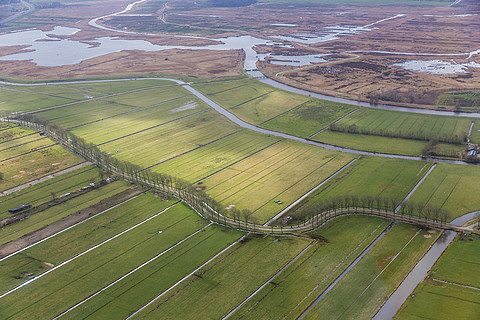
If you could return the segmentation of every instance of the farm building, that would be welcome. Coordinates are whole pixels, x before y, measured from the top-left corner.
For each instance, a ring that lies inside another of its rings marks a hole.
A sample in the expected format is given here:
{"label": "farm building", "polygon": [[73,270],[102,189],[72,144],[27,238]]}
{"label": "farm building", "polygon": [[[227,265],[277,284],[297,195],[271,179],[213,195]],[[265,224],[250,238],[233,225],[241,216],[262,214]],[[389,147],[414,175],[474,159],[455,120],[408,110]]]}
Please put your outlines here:
{"label": "farm building", "polygon": [[32,207],[31,206],[30,204],[24,204],[19,206],[18,206],[14,208],[7,210],[11,213],[15,213]]}

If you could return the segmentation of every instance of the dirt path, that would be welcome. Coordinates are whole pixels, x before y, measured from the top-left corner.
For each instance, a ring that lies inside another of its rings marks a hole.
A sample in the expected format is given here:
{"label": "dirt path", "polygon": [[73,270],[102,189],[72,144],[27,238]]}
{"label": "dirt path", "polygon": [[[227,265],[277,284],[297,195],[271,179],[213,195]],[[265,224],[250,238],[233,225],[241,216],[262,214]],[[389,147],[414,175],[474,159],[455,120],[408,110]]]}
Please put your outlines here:
{"label": "dirt path", "polygon": [[140,194],[146,190],[139,187],[132,187],[88,207],[71,214],[61,219],[12,241],[0,246],[0,259],[19,251],[40,241],[46,238],[54,235],[62,231],[87,219],[104,212],[110,209],[114,206]]}
{"label": "dirt path", "polygon": [[87,161],[59,171],[58,171],[25,183],[21,185],[5,190],[0,192],[0,197],[2,197],[10,194],[16,192],[20,191],[31,186],[38,185],[36,184],[42,183],[51,179],[62,175],[85,167],[90,165],[93,164]]}

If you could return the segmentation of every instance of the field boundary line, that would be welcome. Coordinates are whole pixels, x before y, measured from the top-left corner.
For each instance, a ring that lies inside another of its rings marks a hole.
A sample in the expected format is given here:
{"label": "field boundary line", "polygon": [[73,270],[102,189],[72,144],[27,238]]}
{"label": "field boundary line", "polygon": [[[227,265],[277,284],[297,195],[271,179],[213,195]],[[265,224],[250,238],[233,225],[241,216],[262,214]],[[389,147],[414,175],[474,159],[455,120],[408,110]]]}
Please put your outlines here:
{"label": "field boundary line", "polygon": [[115,141],[123,139],[127,137],[135,135],[155,128],[174,122],[193,116],[204,113],[210,111],[210,109],[206,109],[198,112],[197,112],[174,119],[160,124],[143,129],[117,138],[98,144],[97,146],[101,146]]}
{"label": "field boundary line", "polygon": [[185,238],[163,251],[134,269],[116,280],[88,297],[62,313],[54,317],[53,320],[57,319],[61,317],[96,296],[127,277],[145,266],[163,255],[181,244],[197,234],[203,231],[207,228],[214,224],[211,222],[200,229],[189,235]]}
{"label": "field boundary line", "polygon": [[380,235],[372,242],[370,244],[366,249],[362,251],[358,257],[333,281],[306,309],[296,320],[301,320],[329,293],[346,274],[364,257],[387,232],[395,225],[397,220],[392,221]]}
{"label": "field boundary line", "polygon": [[52,173],[46,175],[35,179],[25,183],[5,190],[0,192],[0,197],[2,197],[18,191],[22,190],[31,186],[45,182],[54,178],[73,171],[92,165],[92,163],[86,160],[80,163]]}
{"label": "field boundary line", "polygon": [[311,138],[312,138],[318,134],[326,130],[332,125],[337,123],[343,120],[353,114],[360,110],[360,108],[357,108],[346,115],[332,122],[323,128],[313,134],[308,137]]}
{"label": "field boundary line", "polygon": [[59,145],[59,143],[57,142],[51,144],[37,148],[35,148],[29,151],[6,158],[0,160],[0,162],[2,162],[10,160],[32,153],[43,150],[44,149],[49,148],[56,145]]}
{"label": "field boundary line", "polygon": [[460,283],[452,282],[444,280],[433,278],[432,280],[434,281],[443,283],[448,284],[454,285],[471,289],[475,290],[479,290],[480,292],[480,288],[472,286],[466,285]]}
{"label": "field boundary line", "polygon": [[325,184],[332,179],[338,174],[355,162],[359,159],[355,158],[352,160],[344,166],[335,172],[322,182],[318,185],[309,191],[298,199],[272,218],[266,222],[263,226],[268,226],[273,222],[286,213],[295,206],[302,201],[307,197]]}
{"label": "field boundary line", "polygon": [[[37,276],[29,280],[6,292],[0,295],[0,299],[37,280],[41,278],[59,268],[65,265],[90,252],[107,243],[128,232],[149,221],[153,219],[167,211],[177,204],[179,202],[175,202],[175,203],[169,206],[158,213],[125,230],[106,240],[105,240],[98,244],[78,254],[71,258],[70,258],[56,266]],[[68,229],[62,230],[64,231]]]}
{"label": "field boundary line", "polygon": [[383,273],[396,259],[412,241],[417,237],[420,232],[420,230],[418,230],[413,236],[404,246],[391,260],[382,270],[371,282],[355,300],[347,307],[337,319],[338,319],[345,314],[345,313],[352,305],[356,303],[356,302],[375,282]]}
{"label": "field boundary line", "polygon": [[0,259],[0,263],[1,262],[12,256],[17,254],[34,246],[66,231],[89,220],[100,215],[125,203],[136,198],[142,194],[140,194],[133,197],[115,205],[95,215],[77,223],[54,234],[47,237],[41,240],[37,241],[37,242],[17,251],[6,256]]}
{"label": "field boundary line", "polygon": [[211,258],[206,262],[200,266],[170,287],[162,292],[162,293],[143,306],[139,309],[137,310],[125,319],[126,320],[130,319],[137,314],[142,311],[153,303],[167,293],[180,284],[185,280],[201,269],[219,256],[225,252],[238,243],[246,237],[246,235],[245,235],[240,238],[228,246]]}
{"label": "field boundary line", "polygon": [[413,194],[424,181],[436,167],[437,166],[436,162],[425,174],[422,178],[407,195],[396,208],[395,207],[394,213],[398,213],[398,212],[404,204]]}
{"label": "field boundary line", "polygon": [[231,107],[228,109],[234,109],[248,103],[256,100],[265,96],[267,96],[276,91],[274,90],[273,90],[266,93],[253,98],[247,100],[241,103]]}
{"label": "field boundary line", "polygon": [[[69,128],[66,130],[72,130],[77,128],[95,123],[109,119],[124,115],[141,111],[161,105],[167,103],[182,99],[190,96],[191,95],[186,95],[184,96],[178,97],[155,104],[144,107],[136,107],[134,106],[136,109],[124,112],[114,115],[99,119],[85,123],[75,126]],[[57,120],[60,118],[55,118],[51,120]]]}
{"label": "field boundary line", "polygon": [[314,239],[316,240],[313,241],[284,266],[273,276],[269,279],[244,300],[237,306],[225,316],[221,319],[223,320],[227,319],[252,298],[266,286],[278,276],[287,268],[297,260],[319,240]]}

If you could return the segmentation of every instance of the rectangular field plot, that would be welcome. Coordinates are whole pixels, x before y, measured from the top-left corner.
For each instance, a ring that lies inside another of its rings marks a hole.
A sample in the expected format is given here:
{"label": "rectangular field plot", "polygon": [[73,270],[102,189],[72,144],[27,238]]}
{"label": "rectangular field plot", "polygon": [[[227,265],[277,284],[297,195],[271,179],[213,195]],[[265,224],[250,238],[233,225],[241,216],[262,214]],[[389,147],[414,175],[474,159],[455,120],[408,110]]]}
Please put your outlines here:
{"label": "rectangular field plot", "polygon": [[480,167],[476,166],[468,166],[445,164],[440,163],[429,176],[415,192],[411,198],[412,201],[436,205],[448,210],[451,215],[451,219],[480,209],[480,198],[476,196],[480,191],[480,186],[478,182],[480,175]]}
{"label": "rectangular field plot", "polygon": [[181,283],[177,289],[167,294],[136,315],[133,319],[140,319],[144,317],[151,319],[220,319],[239,304],[299,253],[312,241],[298,238],[283,238],[279,241],[272,237],[264,238],[257,237],[245,243],[239,243]]}
{"label": "rectangular field plot", "polygon": [[121,160],[126,160],[146,168],[167,160],[192,150],[199,148],[219,139],[221,139],[241,129],[237,126],[216,113],[209,111],[181,119],[144,131],[110,142],[101,146],[101,149],[113,155]]}
{"label": "rectangular field plot", "polygon": [[169,87],[154,88],[142,90],[134,92],[123,93],[110,97],[102,99],[103,101],[107,101],[118,104],[123,105],[133,106],[141,108],[154,105],[159,103],[183,96],[192,95],[181,86],[167,86]]}
{"label": "rectangular field plot", "polygon": [[70,99],[72,101],[79,101],[89,99],[96,97],[103,96],[104,94],[96,92],[90,91],[80,90],[71,86],[70,87],[60,84],[51,84],[47,85],[42,85],[20,86],[15,86],[13,85],[5,87],[14,90],[21,91],[26,94],[28,93],[53,97]]}
{"label": "rectangular field plot", "polygon": [[427,162],[395,159],[373,158],[364,158],[353,165],[337,179],[331,181],[322,189],[314,193],[311,202],[315,203],[339,196],[345,195],[372,196],[380,196],[386,198],[395,198],[402,201],[407,195],[430,168],[431,164]]}
{"label": "rectangular field plot", "polygon": [[57,196],[73,191],[85,186],[89,185],[89,183],[99,181],[100,179],[98,170],[92,165],[62,175],[42,183],[21,190],[0,198],[0,213],[5,214],[0,218],[4,218],[9,214],[7,211],[22,204],[30,204],[33,206],[52,200],[52,193]]}
{"label": "rectangular field plot", "polygon": [[[200,91],[204,93],[211,99],[234,113],[243,120],[253,124],[260,124],[293,108],[309,100],[309,98],[304,96],[282,91],[261,83],[255,80],[246,80],[242,81],[235,81],[232,83],[223,83],[205,84],[194,86]],[[240,85],[243,81],[244,85]]]}
{"label": "rectangular field plot", "polygon": [[31,93],[25,91],[20,88],[16,87],[12,90],[0,86],[0,110],[12,112],[24,112],[36,110],[54,106],[62,105],[76,101],[71,99],[60,97]]}
{"label": "rectangular field plot", "polygon": [[108,318],[124,318],[206,262],[217,253],[238,239],[242,235],[238,232],[226,232],[221,228],[210,225],[206,226],[193,211],[180,204],[143,223],[142,227],[131,230],[89,251],[46,275],[6,296],[2,300],[2,316],[23,319],[34,317],[51,318],[73,307],[79,303],[85,302],[68,312],[68,316],[85,318],[98,311],[98,318],[104,318],[101,307],[108,307]]}
{"label": "rectangular field plot", "polygon": [[[226,206],[234,205],[239,209],[248,209],[254,212],[254,216],[260,221],[264,222],[278,213],[352,160],[352,156],[341,153],[336,153],[315,147],[289,141],[282,141],[214,175],[203,182],[207,193]],[[275,202],[277,200],[283,203]]]}
{"label": "rectangular field plot", "polygon": [[175,85],[175,82],[165,80],[141,79],[133,80],[123,80],[103,81],[87,83],[60,84],[56,86],[74,89],[74,90],[78,90],[89,93],[90,92],[101,96],[131,91],[141,89],[154,87],[161,86],[168,86]]}
{"label": "rectangular field plot", "polygon": [[168,102],[151,108],[145,109],[96,122],[74,129],[72,132],[90,142],[97,144],[103,143],[129,135],[161,125],[170,121],[184,117],[205,110],[205,105],[200,100],[192,98],[187,100],[182,99]]}
{"label": "rectangular field plot", "polygon": [[423,282],[419,284],[415,290],[402,307],[395,317],[395,319],[420,319],[431,318],[454,319],[472,319],[476,318],[480,310],[479,302],[480,288],[480,278],[478,270],[480,263],[480,257],[478,253],[480,250],[480,241],[477,237],[471,236],[461,236],[459,235],[450,245],[443,255],[439,259]]}
{"label": "rectangular field plot", "polygon": [[32,180],[50,173],[58,171],[84,161],[80,157],[68,151],[59,145],[54,145],[53,141],[49,139],[43,139],[39,141],[45,142],[45,147],[39,147],[33,151],[23,150],[17,149],[17,155],[8,152],[9,159],[0,162],[0,169],[4,176],[3,180],[0,181],[0,190],[5,190]]}
{"label": "rectangular field plot", "polygon": [[84,102],[64,107],[46,111],[36,114],[41,117],[46,118],[67,129],[80,125],[121,114],[134,111],[139,109],[129,106],[107,103],[97,99],[96,101]]}
{"label": "rectangular field plot", "polygon": [[262,127],[303,137],[309,137],[331,123],[340,118],[355,110],[355,107],[349,105],[315,99],[308,102],[298,108],[296,108],[262,124]]}
{"label": "rectangular field plot", "polygon": [[1,228],[0,237],[0,244],[3,244],[48,225],[82,209],[90,206],[129,188],[124,181],[117,181],[88,192],[84,194],[46,209],[19,221]]}
{"label": "rectangular field plot", "polygon": [[13,140],[30,135],[33,135],[37,133],[28,128],[18,126],[13,124],[9,124],[1,123],[0,126],[0,145],[3,145],[3,143],[12,141]]}
{"label": "rectangular field plot", "polygon": [[196,182],[209,176],[269,146],[279,140],[277,138],[271,137],[244,130],[237,133],[182,155],[152,168],[153,171],[167,174],[184,179],[190,182]]}
{"label": "rectangular field plot", "polygon": [[389,221],[367,216],[351,216],[334,219],[325,226],[314,232],[316,236],[324,237],[325,241],[320,240],[307,250],[303,255],[260,291],[249,301],[232,315],[231,319],[297,319],[301,314],[381,233],[389,225]]}
{"label": "rectangular field plot", "polygon": [[472,119],[457,117],[451,117],[408,113],[375,109],[364,108],[346,118],[338,123],[339,126],[347,126],[354,125],[358,128],[367,129],[377,132],[381,130],[388,130],[395,133],[407,134],[410,132],[419,132],[428,136],[441,135],[442,134],[461,137],[467,135]]}
{"label": "rectangular field plot", "polygon": [[335,286],[332,290],[323,297],[314,308],[307,313],[305,319],[371,319],[386,300],[402,281],[433,243],[438,235],[438,231],[433,235],[412,225],[397,222],[375,245]]}
{"label": "rectangular field plot", "polygon": [[111,208],[84,222],[64,232],[35,245],[0,262],[1,285],[0,291],[5,292],[23,283],[30,278],[25,274],[32,274],[37,275],[91,248],[132,227],[141,228],[141,222],[160,212],[175,202],[172,201],[162,201],[151,193],[142,194],[119,205],[115,201],[110,204]]}

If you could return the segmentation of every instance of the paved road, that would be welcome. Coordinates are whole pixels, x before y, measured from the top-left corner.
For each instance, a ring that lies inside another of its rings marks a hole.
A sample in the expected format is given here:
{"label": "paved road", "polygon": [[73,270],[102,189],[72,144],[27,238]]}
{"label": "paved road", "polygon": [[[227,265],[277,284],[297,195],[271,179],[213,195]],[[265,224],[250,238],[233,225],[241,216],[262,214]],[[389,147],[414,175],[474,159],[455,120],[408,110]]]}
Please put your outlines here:
{"label": "paved road", "polygon": [[0,25],[1,24],[7,23],[24,15],[26,15],[30,13],[35,10],[35,9],[34,5],[28,2],[22,0],[21,2],[23,6],[27,7],[27,11],[22,11],[12,16],[10,16],[0,21]]}

